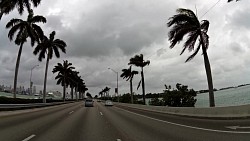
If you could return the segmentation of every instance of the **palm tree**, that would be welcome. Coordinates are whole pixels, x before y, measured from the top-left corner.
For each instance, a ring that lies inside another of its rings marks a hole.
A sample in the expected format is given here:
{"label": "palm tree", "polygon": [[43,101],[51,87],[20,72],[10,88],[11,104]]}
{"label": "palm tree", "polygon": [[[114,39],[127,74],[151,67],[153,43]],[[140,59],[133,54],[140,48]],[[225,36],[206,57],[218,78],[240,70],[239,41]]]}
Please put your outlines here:
{"label": "palm tree", "polygon": [[0,21],[3,14],[8,14],[13,10],[16,8],[17,8],[18,12],[22,15],[24,11],[24,7],[26,7],[29,13],[31,10],[31,5],[32,3],[34,7],[36,7],[40,4],[41,0],[1,0],[0,3]]}
{"label": "palm tree", "polygon": [[86,86],[86,85],[83,80],[83,79],[80,78],[82,77],[79,77],[77,83],[78,81],[78,89],[77,87],[79,94],[79,98],[83,98],[85,96],[82,96],[86,94],[85,93],[88,89]]}
{"label": "palm tree", "polygon": [[45,57],[47,54],[47,58],[45,72],[44,82],[43,97],[43,102],[46,103],[46,98],[45,100],[46,94],[46,90],[47,74],[49,62],[49,60],[53,58],[53,54],[55,54],[55,55],[58,59],[60,56],[59,50],[60,50],[64,53],[66,53],[66,48],[65,50],[66,44],[63,40],[57,39],[55,39],[55,36],[56,32],[54,31],[50,34],[49,38],[45,36],[43,36],[42,42],[38,44],[36,48],[35,48],[33,53],[36,55],[39,53],[38,61],[42,61]]}
{"label": "palm tree", "polygon": [[63,87],[63,99],[65,102],[66,93],[65,95],[66,89],[66,88],[68,85],[70,80],[70,76],[74,68],[75,70],[75,67],[72,67],[72,63],[68,63],[68,60],[64,61],[63,60],[63,64],[59,63],[58,63],[56,67],[55,65],[52,72],[54,73],[58,72],[58,75],[54,78],[59,80],[57,80],[57,84],[61,84]]}
{"label": "palm tree", "polygon": [[143,101],[144,105],[146,103],[145,100],[145,87],[144,78],[144,74],[143,69],[145,66],[150,64],[150,61],[149,60],[145,61],[143,57],[143,54],[139,54],[141,55],[136,55],[132,58],[130,58],[130,63],[129,61],[128,65],[134,65],[138,67],[141,67],[141,82],[140,80],[137,90],[142,82],[142,89]]}
{"label": "palm tree", "polygon": [[132,70],[132,66],[131,66],[127,69],[123,69],[122,71],[123,73],[119,76],[122,77],[124,80],[126,77],[126,81],[130,80],[130,86],[131,100],[132,105],[133,103],[133,84],[132,83],[134,75],[138,74],[138,71],[134,71],[134,69],[132,72],[131,68]]}
{"label": "palm tree", "polygon": [[70,74],[70,79],[69,83],[71,90],[71,97],[73,100],[73,91],[75,87],[76,101],[77,99],[77,91],[76,93],[78,85],[79,81],[78,83],[79,80],[77,79],[80,79],[80,76],[78,76],[79,72],[75,71],[72,71],[71,76]]}
{"label": "palm tree", "polygon": [[104,90],[103,88],[99,93],[99,96],[100,94],[102,98],[104,91]]}
{"label": "palm tree", "polygon": [[209,44],[209,37],[207,33],[209,26],[209,21],[203,19],[200,23],[197,17],[194,13],[194,12],[188,9],[184,9],[180,8],[181,9],[177,9],[177,14],[170,18],[168,24],[167,22],[168,27],[174,26],[170,29],[169,34],[169,40],[171,43],[170,48],[172,49],[175,45],[181,41],[185,35],[189,35],[188,36],[184,44],[184,47],[181,53],[181,54],[187,49],[190,51],[194,50],[195,45],[197,40],[198,40],[198,45],[193,54],[188,57],[186,61],[187,62],[193,59],[195,55],[199,52],[200,48],[202,48],[202,52],[204,59],[205,69],[206,71],[209,90],[209,93],[210,107],[214,107],[215,105],[214,99],[213,86],[211,70],[209,61],[207,53],[207,51]]}
{"label": "palm tree", "polygon": [[8,34],[10,41],[12,41],[15,34],[16,33],[17,33],[15,41],[15,44],[20,45],[16,62],[15,72],[14,83],[14,98],[16,98],[16,88],[18,72],[20,61],[23,45],[27,40],[27,38],[30,38],[31,40],[31,46],[34,46],[35,42],[38,42],[40,37],[43,37],[43,32],[41,28],[35,23],[43,22],[41,23],[45,23],[46,22],[46,18],[42,16],[34,16],[32,10],[29,13],[27,20],[28,21],[25,21],[21,19],[13,19],[8,22],[6,26],[6,28],[11,28]]}
{"label": "palm tree", "polygon": [[[103,92],[105,97],[110,97],[109,96],[109,92],[110,88],[106,86],[103,90],[102,92]],[[106,95],[107,96],[105,96],[105,95]]]}

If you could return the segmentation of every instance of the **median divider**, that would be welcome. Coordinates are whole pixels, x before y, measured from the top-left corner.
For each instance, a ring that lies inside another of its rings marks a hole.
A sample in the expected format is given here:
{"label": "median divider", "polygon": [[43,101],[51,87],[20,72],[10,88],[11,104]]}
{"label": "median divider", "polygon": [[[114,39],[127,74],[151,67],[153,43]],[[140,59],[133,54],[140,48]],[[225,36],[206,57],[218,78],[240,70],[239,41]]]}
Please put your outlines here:
{"label": "median divider", "polygon": [[18,110],[29,109],[36,108],[45,107],[58,105],[71,103],[75,101],[69,101],[67,102],[60,102],[44,103],[39,103],[23,104],[0,104],[0,111],[9,111]]}
{"label": "median divider", "polygon": [[118,103],[116,101],[115,105],[119,106],[123,106],[127,107],[132,108],[143,110],[168,114],[180,116],[184,116],[198,118],[202,118],[221,119],[232,119],[245,118],[249,118],[250,116],[250,105],[233,106],[223,107],[200,108],[192,107],[176,107],[158,106],[142,105],[138,104]]}

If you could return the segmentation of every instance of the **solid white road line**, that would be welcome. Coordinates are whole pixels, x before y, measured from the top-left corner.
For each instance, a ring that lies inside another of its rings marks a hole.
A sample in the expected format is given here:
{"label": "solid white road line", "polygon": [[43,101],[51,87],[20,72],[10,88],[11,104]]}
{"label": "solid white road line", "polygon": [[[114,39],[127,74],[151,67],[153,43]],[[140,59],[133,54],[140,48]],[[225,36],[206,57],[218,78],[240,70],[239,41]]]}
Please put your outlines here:
{"label": "solid white road line", "polygon": [[68,113],[71,114],[75,111],[71,111],[71,112]]}
{"label": "solid white road line", "polygon": [[103,114],[104,113],[100,112],[100,115],[103,116]]}
{"label": "solid white road line", "polygon": [[127,112],[132,114],[146,118],[157,121],[165,123],[174,125],[183,127],[195,129],[200,130],[215,132],[226,133],[241,134],[250,134],[250,131],[231,131],[217,130],[204,128],[191,126],[180,124],[172,122],[162,120],[150,117],[136,113],[126,110],[121,108],[115,107],[116,108]]}
{"label": "solid white road line", "polygon": [[23,140],[21,141],[28,141],[32,138],[36,136],[33,134]]}

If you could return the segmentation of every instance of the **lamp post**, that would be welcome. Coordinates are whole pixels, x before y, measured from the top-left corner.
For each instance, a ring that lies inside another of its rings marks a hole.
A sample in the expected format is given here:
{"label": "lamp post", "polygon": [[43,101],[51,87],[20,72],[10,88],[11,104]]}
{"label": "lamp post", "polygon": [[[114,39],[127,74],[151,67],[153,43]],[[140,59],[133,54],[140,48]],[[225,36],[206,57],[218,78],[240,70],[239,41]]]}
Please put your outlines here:
{"label": "lamp post", "polygon": [[117,85],[116,92],[118,97],[118,101],[119,103],[119,99],[118,86],[118,72],[112,69],[113,68],[107,68],[109,69],[113,71],[113,72],[117,74]]}
{"label": "lamp post", "polygon": [[40,65],[36,65],[31,68],[30,81],[30,96],[32,93],[32,88],[33,82],[31,80],[32,76],[32,72],[35,67],[39,66]]}

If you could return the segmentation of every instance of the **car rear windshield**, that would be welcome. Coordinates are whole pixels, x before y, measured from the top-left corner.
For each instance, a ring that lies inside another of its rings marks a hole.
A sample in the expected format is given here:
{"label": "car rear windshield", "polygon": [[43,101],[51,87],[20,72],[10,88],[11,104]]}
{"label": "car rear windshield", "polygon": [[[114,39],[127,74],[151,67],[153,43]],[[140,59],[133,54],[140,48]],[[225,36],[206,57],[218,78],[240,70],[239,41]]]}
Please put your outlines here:
{"label": "car rear windshield", "polygon": [[92,102],[92,100],[91,99],[87,99],[86,102]]}

